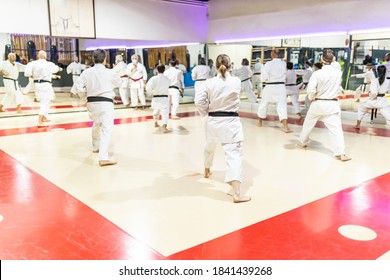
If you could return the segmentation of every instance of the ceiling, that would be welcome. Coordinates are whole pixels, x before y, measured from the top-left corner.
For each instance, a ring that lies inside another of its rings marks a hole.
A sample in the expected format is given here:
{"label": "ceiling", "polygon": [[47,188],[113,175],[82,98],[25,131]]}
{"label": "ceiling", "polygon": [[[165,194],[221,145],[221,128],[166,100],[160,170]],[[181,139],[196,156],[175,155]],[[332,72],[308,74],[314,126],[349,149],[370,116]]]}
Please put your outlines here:
{"label": "ceiling", "polygon": [[206,3],[210,0],[160,0],[164,2],[178,3],[182,4],[197,5],[201,5],[203,6],[208,4]]}

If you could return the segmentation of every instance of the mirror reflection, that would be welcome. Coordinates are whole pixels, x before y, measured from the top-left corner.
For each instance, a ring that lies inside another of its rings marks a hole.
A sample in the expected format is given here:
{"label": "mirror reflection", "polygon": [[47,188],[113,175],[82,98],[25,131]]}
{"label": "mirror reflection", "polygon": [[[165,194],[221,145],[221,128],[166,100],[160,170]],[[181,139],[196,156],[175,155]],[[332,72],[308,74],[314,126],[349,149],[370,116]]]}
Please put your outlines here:
{"label": "mirror reflection", "polygon": [[[130,64],[132,55],[137,55],[140,63],[145,66],[148,79],[156,74],[156,67],[160,64],[168,65],[171,60],[177,60],[177,68],[183,71],[184,83],[183,97],[180,98],[180,103],[191,103],[194,99],[194,80],[191,71],[204,60],[209,67],[213,68],[212,63],[219,54],[224,53],[228,54],[232,61],[232,74],[238,76],[243,81],[242,104],[249,106],[260,101],[263,84],[261,82],[261,70],[264,64],[271,59],[271,53],[272,49],[278,49],[283,59],[287,62],[292,63],[293,70],[297,76],[296,85],[299,92],[298,102],[303,113],[307,109],[305,87],[312,72],[321,60],[321,55],[323,48],[332,48],[343,73],[342,85],[344,90],[340,100],[342,110],[356,112],[359,104],[367,98],[369,89],[366,76],[367,71],[381,64],[386,64],[385,55],[390,52],[390,39],[384,38],[379,34],[376,38],[371,35],[366,38],[362,36],[341,35],[315,38],[276,39],[241,43],[217,44],[198,44],[194,45],[140,48],[110,48],[106,49],[107,60],[106,67],[114,69],[120,63]],[[76,111],[81,111],[85,110],[84,100],[80,99],[72,88],[74,82],[84,69],[92,66],[92,50],[83,49],[82,39],[52,37],[40,35],[10,34],[3,34],[4,39],[3,60],[7,61],[9,53],[14,53],[17,61],[21,66],[18,81],[24,99],[20,109],[11,97],[6,100],[4,82],[6,75],[0,76],[0,84],[1,112],[0,117],[11,117],[23,115],[36,115],[39,109],[38,100],[34,93],[34,82],[24,75],[23,66],[36,59],[38,50],[45,50],[47,54],[47,59],[64,70],[52,75],[52,82],[55,93],[55,99],[51,104],[53,112]],[[116,109],[132,108],[130,93],[123,95],[118,87],[117,92]],[[126,73],[119,74],[125,79],[129,78]],[[292,100],[288,99],[290,108],[294,106]],[[146,106],[150,106],[150,99],[146,98]]]}

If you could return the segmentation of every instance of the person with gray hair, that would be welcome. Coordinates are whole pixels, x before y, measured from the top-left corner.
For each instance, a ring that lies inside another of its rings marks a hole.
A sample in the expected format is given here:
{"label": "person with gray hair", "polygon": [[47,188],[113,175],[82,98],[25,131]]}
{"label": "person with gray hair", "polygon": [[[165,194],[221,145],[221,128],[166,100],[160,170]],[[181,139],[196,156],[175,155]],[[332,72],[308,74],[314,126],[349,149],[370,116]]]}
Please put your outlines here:
{"label": "person with gray hair", "polygon": [[145,66],[141,64],[140,57],[136,54],[131,55],[131,63],[128,64],[126,72],[129,77],[130,81],[129,80],[130,84],[131,106],[134,107],[137,111],[138,107],[138,99],[140,100],[143,110],[146,104],[146,100],[144,92],[144,86],[147,80],[147,74]]}
{"label": "person with gray hair", "polygon": [[218,70],[218,76],[206,80],[201,92],[195,97],[195,105],[201,116],[207,116],[206,123],[206,143],[204,149],[204,177],[208,179],[211,175],[211,169],[216,148],[217,142],[221,143],[224,151],[227,168],[225,178],[225,182],[229,184],[231,189],[228,194],[232,194],[234,203],[246,202],[252,199],[250,197],[241,195],[242,169],[243,150],[242,145],[244,139],[242,125],[238,113],[240,101],[241,80],[236,77],[232,77],[229,72],[231,66],[231,62],[229,56],[225,54],[220,54],[216,60],[216,66]]}
{"label": "person with gray hair", "polygon": [[304,121],[301,133],[300,133],[298,146],[302,148],[307,148],[309,141],[309,137],[317,121],[321,120],[329,130],[329,133],[333,147],[334,156],[343,162],[351,160],[351,158],[345,154],[345,146],[341,120],[341,111],[338,98],[342,74],[340,70],[331,65],[334,59],[333,51],[329,49],[323,50],[322,61],[323,65],[322,69],[315,71],[310,78],[307,88],[308,97],[312,101]]}
{"label": "person with gray hair", "polygon": [[119,92],[122,102],[125,107],[130,107],[130,98],[128,85],[129,83],[129,77],[126,72],[127,66],[127,65],[123,60],[123,56],[121,55],[116,55],[115,65],[113,68],[114,72],[118,74],[121,78],[122,79],[122,83],[120,87],[119,88]]}
{"label": "person with gray hair", "polygon": [[104,50],[100,49],[96,49],[93,54],[94,66],[83,71],[76,83],[76,88],[79,96],[83,98],[86,94],[87,102],[87,108],[90,117],[93,122],[92,133],[92,144],[94,153],[99,153],[99,165],[104,166],[113,165],[118,162],[109,159],[108,151],[114,125],[114,103],[115,94],[113,89],[120,86],[122,83],[121,77],[111,69],[107,69],[105,66],[106,62],[106,54]]}
{"label": "person with gray hair", "polygon": [[0,64],[0,73],[3,77],[3,81],[5,89],[5,94],[0,103],[0,112],[6,112],[3,108],[6,104],[11,103],[16,104],[17,114],[22,112],[21,104],[23,103],[23,98],[18,81],[19,72],[24,72],[25,66],[21,64],[16,62],[16,55],[13,53],[8,53],[8,60],[4,61]]}
{"label": "person with gray hair", "polygon": [[44,127],[48,126],[49,121],[48,116],[51,101],[55,99],[54,91],[52,85],[52,75],[62,70],[63,69],[53,63],[46,60],[47,56],[46,52],[41,49],[38,53],[38,60],[33,61],[27,64],[25,70],[25,76],[33,78],[34,82],[35,91],[36,97],[40,103],[40,107],[38,121],[38,127]]}

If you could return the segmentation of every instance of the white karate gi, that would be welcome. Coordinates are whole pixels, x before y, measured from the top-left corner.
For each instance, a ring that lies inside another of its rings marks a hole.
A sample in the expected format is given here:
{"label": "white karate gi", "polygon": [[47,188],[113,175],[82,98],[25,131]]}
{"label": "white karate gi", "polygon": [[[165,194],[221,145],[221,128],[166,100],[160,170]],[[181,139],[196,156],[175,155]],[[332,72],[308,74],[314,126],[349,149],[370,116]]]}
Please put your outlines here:
{"label": "white karate gi", "polygon": [[0,63],[0,71],[4,73],[3,77],[3,81],[5,89],[5,94],[0,103],[2,105],[12,106],[19,105],[23,104],[24,100],[20,87],[18,82],[19,72],[24,72],[25,66],[15,61],[13,65],[9,60],[7,60]]}
{"label": "white karate gi", "polygon": [[76,95],[77,93],[77,91],[75,87],[75,83],[81,74],[82,70],[85,70],[86,68],[87,67],[79,62],[76,62],[74,61],[67,66],[67,73],[72,75],[73,84],[71,89],[71,93]]}
{"label": "white karate gi", "polygon": [[191,73],[192,78],[195,82],[194,87],[195,91],[195,95],[201,91],[206,79],[208,79],[210,75],[210,67],[206,65],[196,65],[192,70],[192,75]]}
{"label": "white karate gi", "polygon": [[358,74],[354,76],[356,77],[359,78],[364,78],[363,84],[358,87],[355,91],[355,96],[353,96],[357,99],[361,99],[360,98],[363,93],[370,92],[370,87],[372,80],[376,79],[375,78],[375,75],[373,71],[374,70],[368,70],[368,71],[362,74]]}
{"label": "white karate gi", "polygon": [[385,96],[379,97],[378,94],[385,94],[389,91],[390,87],[390,79],[385,79],[381,86],[379,82],[378,78],[375,78],[371,84],[371,90],[369,94],[369,98],[358,107],[358,120],[362,120],[365,114],[369,112],[372,109],[378,109],[379,111],[385,119],[388,126],[390,126],[390,104]]}
{"label": "white karate gi", "polygon": [[264,119],[266,118],[268,105],[270,103],[277,103],[277,111],[280,121],[287,119],[287,109],[286,88],[285,84],[286,76],[286,63],[279,58],[274,58],[274,59],[266,63],[263,69],[261,77],[262,81],[266,84],[262,92],[262,98],[258,108],[258,112],[257,113],[259,118]]}
{"label": "white karate gi", "polygon": [[232,70],[232,74],[240,78],[242,84],[241,85],[241,91],[245,93],[250,102],[255,103],[257,102],[257,99],[253,91],[253,87],[251,82],[252,72],[249,66],[242,66],[241,68]]}
{"label": "white karate gi", "polygon": [[296,114],[301,113],[301,112],[299,101],[299,92],[296,83],[297,77],[294,71],[292,70],[287,70],[286,75],[286,96],[290,96],[293,106],[295,115]]}
{"label": "white karate gi", "polygon": [[108,151],[114,125],[114,109],[113,100],[115,96],[113,89],[120,86],[122,82],[121,78],[111,69],[107,69],[103,64],[99,63],[90,68],[86,69],[80,76],[76,83],[76,89],[80,97],[84,97],[85,92],[87,97],[103,97],[108,99],[108,101],[87,102],[87,107],[90,118],[93,122],[92,133],[92,144],[95,151],[99,150],[99,161],[109,160]]}
{"label": "white karate gi", "polygon": [[119,86],[119,91],[122,102],[127,107],[130,103],[129,84],[129,77],[127,74],[127,65],[125,62],[121,61],[113,67],[114,72],[120,76],[122,80],[122,83],[120,87]]}
{"label": "white karate gi", "polygon": [[309,137],[311,132],[318,120],[322,121],[328,129],[335,156],[345,155],[345,147],[344,138],[341,121],[341,111],[339,103],[337,99],[338,97],[341,80],[342,72],[330,65],[324,65],[321,69],[314,72],[311,77],[307,88],[307,92],[310,100],[317,99],[325,99],[323,100],[314,100],[311,104],[306,116],[299,139],[300,143],[304,145],[308,144]]}
{"label": "white karate gi", "polygon": [[313,73],[313,69],[310,67],[307,68],[303,70],[295,70],[295,73],[302,76],[302,82],[298,85],[298,89],[301,90],[302,90],[306,89],[311,76]]}
{"label": "white karate gi", "polygon": [[261,75],[263,67],[264,67],[262,63],[260,62],[258,62],[254,65],[253,69],[252,84],[254,89],[256,89],[259,96],[260,98],[262,90],[262,86]]}
{"label": "white karate gi", "polygon": [[146,104],[145,96],[144,91],[144,84],[147,80],[147,75],[146,68],[142,64],[138,62],[135,66],[133,63],[128,64],[126,72],[129,77],[129,83],[131,99],[131,106],[136,107],[138,106],[138,98],[140,101],[142,106],[145,106]]}
{"label": "white karate gi", "polygon": [[208,116],[210,112],[238,112],[240,100],[241,82],[239,78],[233,77],[228,73],[226,73],[226,80],[219,74],[215,77],[207,80],[204,86],[204,90],[196,96],[195,104],[199,112],[202,116],[207,116],[206,122],[206,142],[204,150],[204,154],[205,158],[204,163],[205,168],[211,168],[217,143],[221,143],[224,150],[227,167],[225,182],[237,181],[242,182],[242,160],[243,156],[242,152],[243,130],[239,117],[233,116]]}
{"label": "white karate gi", "polygon": [[40,103],[39,115],[43,116],[47,118],[50,108],[50,103],[55,97],[54,92],[51,81],[52,79],[52,74],[57,73],[60,69],[57,65],[44,59],[38,59],[27,64],[25,70],[25,77],[32,77],[34,80],[35,94]]}
{"label": "white karate gi", "polygon": [[146,86],[146,90],[148,94],[152,96],[152,101],[151,105],[153,109],[153,116],[156,123],[158,120],[161,114],[163,125],[167,125],[169,116],[169,109],[168,111],[169,103],[168,95],[169,87],[171,82],[164,74],[160,73],[156,76],[151,77]]}
{"label": "white karate gi", "polygon": [[170,104],[172,104],[171,113],[172,117],[177,117],[177,111],[179,104],[179,102],[181,91],[184,87],[184,79],[183,72],[172,66],[164,72],[164,74],[171,82],[168,93],[169,95],[170,100]]}

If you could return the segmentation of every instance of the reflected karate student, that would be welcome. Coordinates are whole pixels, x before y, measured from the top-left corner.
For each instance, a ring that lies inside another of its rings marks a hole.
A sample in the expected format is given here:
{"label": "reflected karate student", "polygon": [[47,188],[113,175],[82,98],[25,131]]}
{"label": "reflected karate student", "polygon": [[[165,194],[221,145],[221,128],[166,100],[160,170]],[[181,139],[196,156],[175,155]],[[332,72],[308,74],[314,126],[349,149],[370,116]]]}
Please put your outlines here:
{"label": "reflected karate student", "polygon": [[229,72],[231,65],[229,56],[222,54],[217,57],[216,62],[216,66],[218,70],[218,74],[216,77],[206,80],[203,91],[196,96],[195,104],[199,112],[202,116],[207,116],[206,123],[206,142],[204,150],[204,167],[205,165],[204,178],[210,177],[212,164],[217,143],[220,142],[225,152],[227,167],[225,182],[231,186],[234,203],[247,202],[252,198],[241,195],[242,169],[242,162],[243,154],[242,150],[243,136],[243,130],[241,122],[238,115],[240,100],[241,80],[236,77],[232,77]]}

